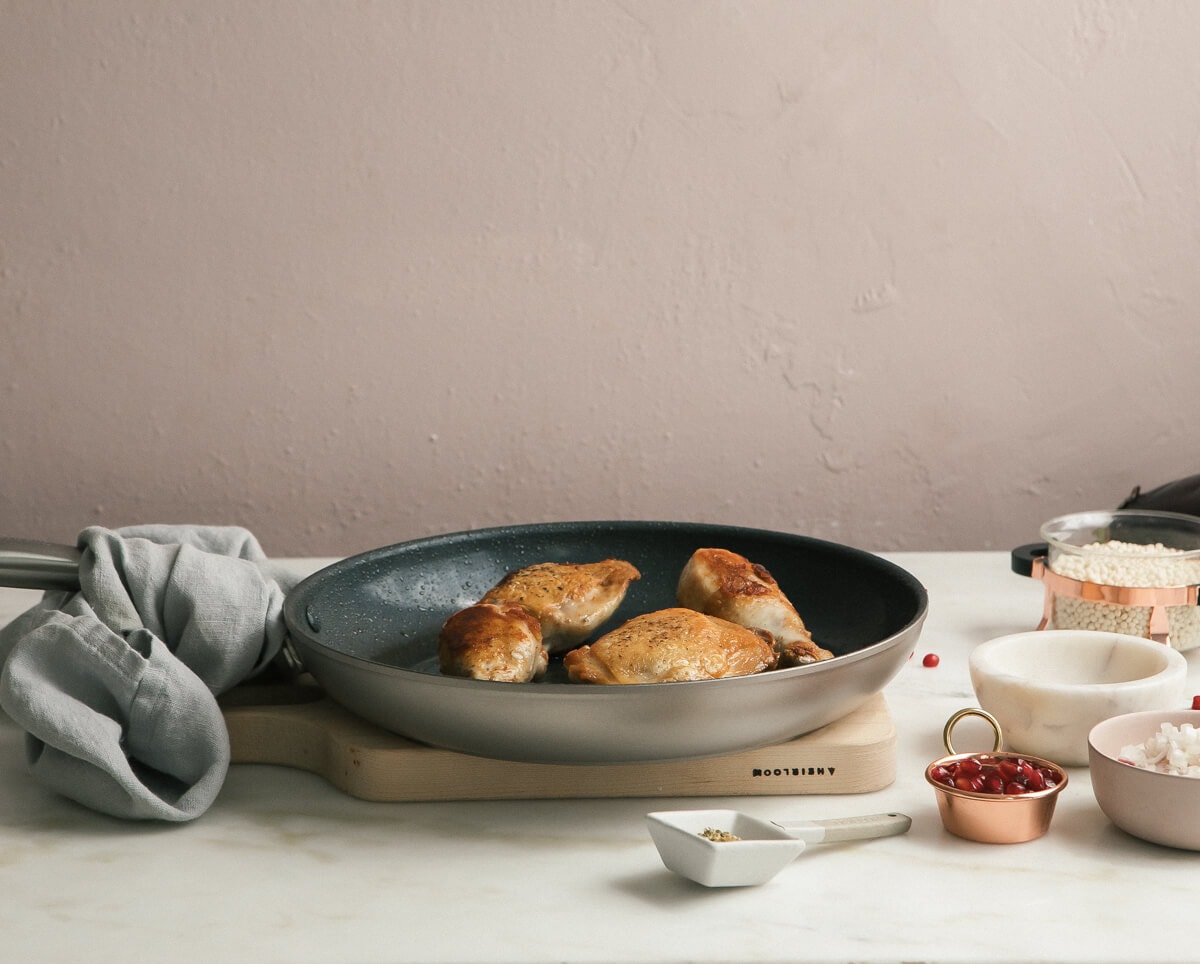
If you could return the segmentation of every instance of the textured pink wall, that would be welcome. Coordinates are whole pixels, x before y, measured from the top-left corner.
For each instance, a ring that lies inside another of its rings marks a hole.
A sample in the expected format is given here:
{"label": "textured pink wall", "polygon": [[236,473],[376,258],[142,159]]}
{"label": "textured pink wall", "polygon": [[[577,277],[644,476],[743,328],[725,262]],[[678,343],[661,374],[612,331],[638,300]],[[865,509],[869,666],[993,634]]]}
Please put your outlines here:
{"label": "textured pink wall", "polygon": [[246,524],[275,555],[348,553],[419,535],[500,523],[602,517],[695,519],[794,530],[870,548],[1011,548],[1059,512],[1116,505],[1130,488],[1200,471],[1200,341],[1200,4],[1079,2],[625,3],[477,2],[3,1],[0,16],[0,534],[70,540],[84,525],[176,521]]}

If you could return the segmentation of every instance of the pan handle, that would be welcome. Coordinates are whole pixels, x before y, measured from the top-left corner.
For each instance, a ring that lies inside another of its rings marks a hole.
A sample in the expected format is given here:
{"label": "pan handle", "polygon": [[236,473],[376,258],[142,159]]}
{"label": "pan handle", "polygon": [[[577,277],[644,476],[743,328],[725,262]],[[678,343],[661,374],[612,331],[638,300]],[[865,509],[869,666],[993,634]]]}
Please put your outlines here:
{"label": "pan handle", "polygon": [[1014,548],[1011,552],[1011,568],[1014,573],[1032,578],[1035,560],[1045,558],[1048,554],[1048,543],[1032,543]]}
{"label": "pan handle", "polygon": [[0,586],[11,588],[73,591],[79,589],[79,569],[81,554],[78,548],[63,544],[11,538],[0,538]]}
{"label": "pan handle", "polygon": [[[76,591],[80,590],[79,571],[81,551],[73,546],[34,540],[0,537],[0,587],[52,591]],[[294,679],[304,672],[304,666],[289,637],[285,636],[281,649],[275,660],[276,667],[281,670],[285,679]]]}

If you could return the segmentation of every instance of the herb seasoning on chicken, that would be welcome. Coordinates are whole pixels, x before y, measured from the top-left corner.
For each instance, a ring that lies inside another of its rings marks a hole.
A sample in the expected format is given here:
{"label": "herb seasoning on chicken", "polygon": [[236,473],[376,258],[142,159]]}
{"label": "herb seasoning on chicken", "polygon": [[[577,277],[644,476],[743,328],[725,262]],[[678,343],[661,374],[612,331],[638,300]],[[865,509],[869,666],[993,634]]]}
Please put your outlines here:
{"label": "herb seasoning on chicken", "polygon": [[482,598],[484,602],[519,604],[536,617],[541,625],[542,641],[552,655],[577,647],[612,615],[623,600],[630,582],[641,578],[638,569],[624,560],[607,559],[600,562],[581,564],[547,562],[532,565],[509,573]]}
{"label": "herb seasoning on chicken", "polygon": [[627,684],[688,681],[750,675],[774,668],[778,660],[769,634],[749,629],[722,619],[684,608],[671,608],[636,616],[594,642],[567,653],[563,661],[572,682],[599,684]]}

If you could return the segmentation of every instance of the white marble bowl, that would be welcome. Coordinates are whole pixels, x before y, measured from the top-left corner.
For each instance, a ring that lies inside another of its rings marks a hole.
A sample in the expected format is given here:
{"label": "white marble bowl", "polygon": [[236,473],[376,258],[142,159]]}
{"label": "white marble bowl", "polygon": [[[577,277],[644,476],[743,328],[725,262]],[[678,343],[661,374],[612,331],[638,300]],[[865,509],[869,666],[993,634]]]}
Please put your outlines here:
{"label": "white marble bowl", "polygon": [[1200,728],[1200,710],[1183,710],[1174,712],[1151,711],[1123,715],[1104,721],[1093,728],[1089,736],[1090,772],[1094,795],[1102,811],[1119,828],[1136,837],[1165,846],[1196,851],[1200,849],[1200,778],[1145,770],[1119,760],[1122,747],[1144,743],[1164,722],[1179,726],[1187,722]]}
{"label": "white marble bowl", "polygon": [[1174,710],[1183,705],[1187,668],[1187,659],[1167,645],[1138,637],[1106,632],[1075,630],[1047,630],[1015,634],[992,639],[974,648],[969,660],[971,681],[980,706],[994,716],[1002,726],[1005,750],[1039,756],[1064,766],[1087,766],[1089,762],[1088,734],[1095,725],[1111,717],[1144,710]]}

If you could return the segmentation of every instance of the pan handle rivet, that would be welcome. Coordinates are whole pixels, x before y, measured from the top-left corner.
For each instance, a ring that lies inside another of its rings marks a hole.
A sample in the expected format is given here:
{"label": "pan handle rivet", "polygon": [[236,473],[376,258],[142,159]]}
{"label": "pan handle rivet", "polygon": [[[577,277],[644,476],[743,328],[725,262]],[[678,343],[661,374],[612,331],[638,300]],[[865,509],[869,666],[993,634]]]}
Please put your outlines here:
{"label": "pan handle rivet", "polygon": [[308,625],[314,632],[319,632],[321,628],[321,620],[313,610],[311,604],[305,607],[305,618]]}
{"label": "pan handle rivet", "polygon": [[960,720],[973,716],[983,719],[991,725],[994,731],[994,744],[991,752],[999,752],[1004,744],[1000,722],[992,715],[981,708],[966,708],[954,713],[947,722],[943,730],[943,742],[947,751],[951,756],[956,754],[951,738],[953,729]]}

